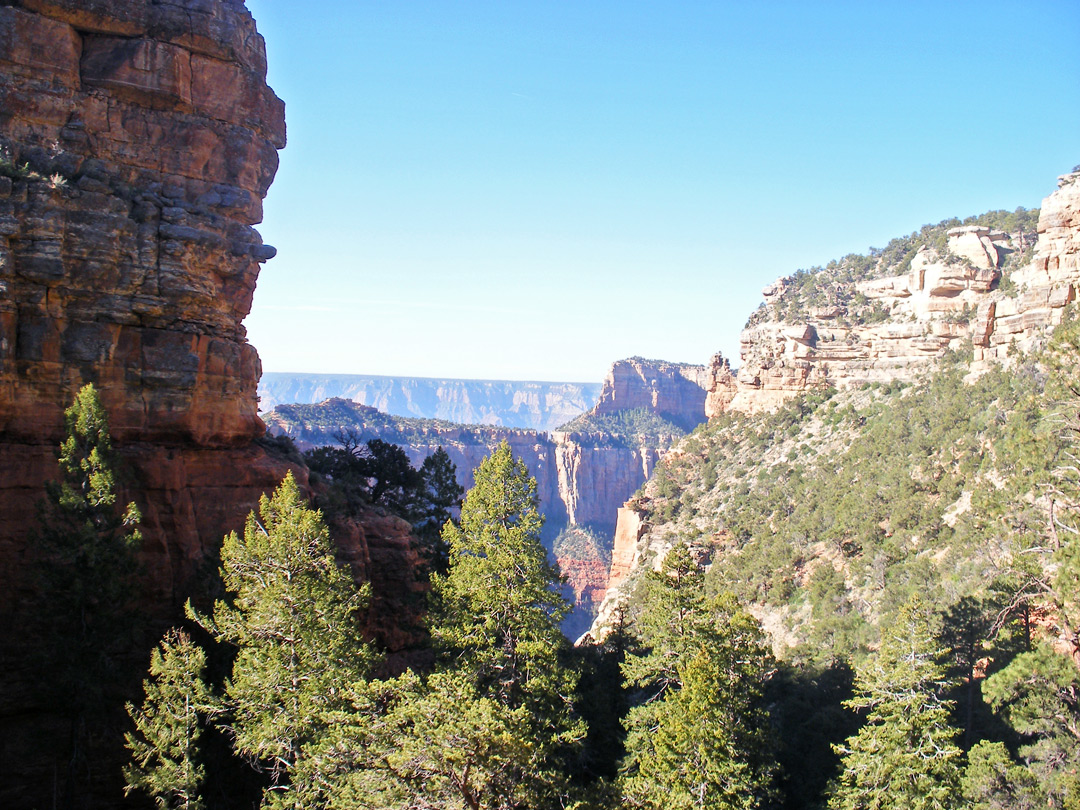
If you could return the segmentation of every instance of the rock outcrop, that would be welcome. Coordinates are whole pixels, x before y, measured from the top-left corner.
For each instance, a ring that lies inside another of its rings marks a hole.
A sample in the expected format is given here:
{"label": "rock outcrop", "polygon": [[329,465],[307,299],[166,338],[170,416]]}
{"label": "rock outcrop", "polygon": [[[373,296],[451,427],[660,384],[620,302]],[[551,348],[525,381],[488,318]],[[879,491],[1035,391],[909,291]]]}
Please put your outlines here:
{"label": "rock outcrop", "polygon": [[613,363],[603,383],[598,402],[591,413],[603,414],[629,410],[643,409],[662,417],[688,431],[703,421],[705,396],[710,369],[700,365],[682,364],[635,357]]}
{"label": "rock outcrop", "polygon": [[[1033,260],[1010,271],[1004,282],[1000,268],[1007,254],[1030,247],[1010,235],[975,225],[948,230],[945,253],[926,246],[912,258],[908,273],[856,283],[850,295],[874,302],[881,317],[874,323],[845,324],[843,307],[810,307],[808,317],[794,321],[765,317],[747,328],[740,337],[740,366],[736,377],[726,359],[716,354],[710,365],[705,412],[711,417],[729,410],[751,413],[774,409],[790,398],[813,388],[857,386],[869,382],[911,381],[923,373],[929,363],[971,341],[976,360],[1003,360],[1044,340],[1049,329],[1061,322],[1065,305],[1076,298],[1080,275],[1077,229],[1080,224],[1080,171],[1060,177],[1058,190],[1043,201]],[[767,313],[775,313],[790,284],[784,278],[763,289]]]}
{"label": "rock outcrop", "polygon": [[[32,644],[9,619],[31,587],[29,535],[44,482],[57,476],[55,453],[63,432],[63,411],[81,385],[93,381],[109,414],[119,465],[120,498],[137,502],[143,514],[143,613],[158,623],[174,620],[196,574],[208,569],[225,532],[242,527],[245,514],[292,468],[302,484],[305,471],[257,444],[265,429],[256,412],[259,357],[246,340],[243,319],[249,311],[260,264],[275,254],[252,226],[262,219],[262,200],[277,170],[277,150],[285,145],[284,105],[267,86],[264,43],[240,0],[185,3],[162,0],[14,0],[0,5],[0,511],[0,646],[0,722],[9,740],[47,719],[49,708],[20,700],[20,650]],[[29,754],[0,789],[0,805],[45,806],[50,783]],[[114,763],[97,769],[108,779],[120,778]],[[133,651],[143,669],[148,650]]]}
{"label": "rock outcrop", "polygon": [[288,468],[252,444],[263,432],[254,399],[260,363],[243,330],[261,262],[274,254],[254,230],[285,139],[283,104],[265,84],[265,46],[242,2],[179,4],[132,0],[113,4],[39,0],[0,7],[0,264],[0,468],[9,472],[0,483],[0,602],[17,594],[28,515],[45,479],[55,476],[53,454],[62,432],[62,412],[80,385],[94,381],[110,416],[113,436],[130,469],[129,495],[142,506],[152,547],[154,583],[159,590],[176,590],[202,555]]}

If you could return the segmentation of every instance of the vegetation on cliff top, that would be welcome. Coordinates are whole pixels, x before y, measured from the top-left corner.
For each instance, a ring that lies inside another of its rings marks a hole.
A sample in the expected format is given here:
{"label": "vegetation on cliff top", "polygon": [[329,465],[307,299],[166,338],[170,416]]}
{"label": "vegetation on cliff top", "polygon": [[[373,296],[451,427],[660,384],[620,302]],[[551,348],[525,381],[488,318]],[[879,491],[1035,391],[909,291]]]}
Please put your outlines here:
{"label": "vegetation on cliff top", "polygon": [[1004,273],[1029,261],[1035,241],[1039,210],[1019,207],[1014,211],[995,210],[962,219],[950,218],[934,224],[928,224],[908,235],[894,238],[883,248],[870,248],[866,254],[849,254],[826,265],[802,269],[783,279],[784,289],[771,309],[764,301],[748,318],[747,327],[769,320],[796,321],[809,317],[813,308],[839,307],[841,312],[836,322],[849,325],[874,323],[888,318],[881,305],[856,292],[855,283],[904,274],[910,271],[912,260],[923,246],[931,248],[950,261],[961,264],[964,260],[949,253],[947,245],[947,231],[961,226],[978,225],[1023,237],[1024,249],[1007,254],[1001,268]]}
{"label": "vegetation on cliff top", "polygon": [[645,407],[601,413],[588,412],[561,426],[557,431],[571,434],[575,442],[590,447],[626,447],[635,449],[643,446],[667,448],[687,432],[671,421]]}

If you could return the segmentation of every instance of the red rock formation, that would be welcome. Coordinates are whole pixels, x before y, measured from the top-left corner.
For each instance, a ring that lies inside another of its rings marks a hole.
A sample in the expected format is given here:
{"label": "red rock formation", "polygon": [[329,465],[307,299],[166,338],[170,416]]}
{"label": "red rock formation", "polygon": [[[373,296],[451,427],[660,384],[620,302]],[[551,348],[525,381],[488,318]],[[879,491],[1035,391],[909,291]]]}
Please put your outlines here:
{"label": "red rock formation", "polygon": [[283,104],[265,84],[265,46],[242,2],[175,4],[136,0],[106,4],[74,0],[28,0],[0,7],[0,146],[5,167],[0,185],[0,469],[17,472],[0,480],[0,608],[15,592],[28,518],[44,480],[56,474],[52,458],[62,431],[62,412],[82,383],[94,381],[109,412],[114,439],[129,468],[127,495],[143,506],[154,587],[173,596],[208,547],[241,521],[260,493],[276,484],[288,467],[251,444],[264,430],[256,411],[255,388],[261,367],[243,329],[260,263],[274,254],[251,226],[261,219],[261,202],[277,168],[277,151],[285,142]]}
{"label": "red rock formation", "polygon": [[644,531],[643,513],[629,503],[618,510],[618,518],[614,541],[608,587],[615,588],[624,580],[636,563],[637,559],[637,545]]}
{"label": "red rock formation", "polygon": [[605,378],[599,400],[591,413],[600,414],[633,409],[644,409],[664,417],[688,431],[704,420],[704,403],[709,371],[705,366],[674,363],[635,357],[614,362]]}

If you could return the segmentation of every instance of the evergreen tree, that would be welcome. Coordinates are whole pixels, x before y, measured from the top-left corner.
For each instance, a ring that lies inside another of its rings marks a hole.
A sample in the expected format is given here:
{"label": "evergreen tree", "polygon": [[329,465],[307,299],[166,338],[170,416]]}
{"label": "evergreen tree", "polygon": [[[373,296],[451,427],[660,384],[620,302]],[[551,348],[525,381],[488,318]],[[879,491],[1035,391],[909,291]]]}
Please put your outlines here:
{"label": "evergreen tree", "polygon": [[[774,664],[758,622],[739,606],[734,597],[728,593],[709,601],[702,612],[709,620],[700,624],[695,654],[681,656],[677,668],[678,688],[670,687],[648,715],[651,726],[628,738],[634,766],[624,781],[624,793],[630,806],[652,808],[709,808],[713,810],[751,810],[765,804],[772,795],[776,768],[772,739],[763,702],[765,684]],[[641,724],[641,712],[631,721]]]}
{"label": "evergreen tree", "polygon": [[221,707],[236,752],[270,776],[271,784],[262,804],[266,807],[313,807],[326,800],[327,783],[321,772],[330,755],[326,750],[332,719],[351,710],[352,685],[369,677],[377,656],[360,638],[356,612],[364,606],[365,594],[357,588],[349,572],[337,565],[331,540],[319,513],[306,507],[290,472],[272,496],[260,499],[259,515],[249,514],[242,538],[234,532],[225,538],[221,553],[221,574],[230,599],[216,602],[211,619],[191,615],[217,638],[237,648]]}
{"label": "evergreen tree", "polygon": [[419,472],[421,484],[412,516],[413,527],[427,554],[431,568],[435,573],[446,574],[449,562],[449,546],[442,538],[442,527],[460,510],[464,490],[457,481],[456,467],[442,446],[424,460]]}
{"label": "evergreen tree", "polygon": [[385,758],[398,786],[408,797],[399,806],[491,808],[552,806],[564,786],[558,759],[561,748],[582,735],[572,718],[570,705],[577,677],[562,661],[568,644],[558,628],[569,607],[555,589],[561,578],[540,543],[542,518],[538,510],[535,481],[504,441],[474,472],[475,485],[466,495],[458,525],[447,523],[443,535],[450,549],[449,574],[433,578],[434,606],[430,625],[438,656],[436,673],[429,677],[420,696],[401,700],[393,715],[392,752]]}
{"label": "evergreen tree", "polygon": [[629,684],[647,692],[638,702],[649,702],[662,695],[670,687],[678,687],[680,683],[678,668],[700,649],[702,635],[709,632],[709,623],[705,608],[705,588],[703,571],[687,546],[679,543],[666,554],[660,571],[651,571],[646,576],[643,606],[633,625],[640,645],[639,654],[627,657],[623,666],[623,674]]}
{"label": "evergreen tree", "polygon": [[[1007,755],[1003,746],[983,750],[978,758],[972,757],[968,770],[965,788],[1001,802],[1003,796],[1012,795],[1048,808],[1080,808],[1080,670],[1071,659],[1043,643],[1030,652],[1021,655],[985,681],[983,690],[989,702],[1024,740],[1017,752],[1021,762],[1005,766],[1000,764]],[[998,762],[998,771],[1004,766],[1012,776],[1008,783],[995,786],[996,774],[989,766]]]}
{"label": "evergreen tree", "polygon": [[60,480],[46,484],[47,497],[41,506],[41,530],[36,543],[38,597],[29,621],[41,643],[37,650],[39,683],[50,706],[57,708],[69,723],[67,744],[49,746],[68,761],[57,770],[64,778],[54,791],[65,805],[86,794],[91,780],[89,753],[101,749],[112,709],[123,705],[121,659],[130,652],[137,623],[131,605],[137,593],[136,576],[140,513],[133,502],[118,510],[112,449],[107,416],[93,384],[86,384],[65,412],[66,436],[58,452]]}
{"label": "evergreen tree", "polygon": [[936,641],[936,620],[916,593],[884,629],[880,650],[856,671],[856,697],[845,703],[849,708],[868,711],[865,726],[836,749],[842,756],[842,772],[828,806],[834,810],[888,809],[933,810],[955,806],[958,794],[958,762],[961,752],[954,742],[958,732],[950,723],[951,703],[939,697],[950,684],[945,675],[944,654]]}
{"label": "evergreen tree", "polygon": [[632,625],[638,642],[623,659],[622,673],[630,692],[630,708],[624,723],[627,732],[626,751],[621,770],[632,775],[638,772],[638,757],[651,750],[653,733],[659,722],[662,702],[669,691],[677,690],[681,684],[680,670],[700,649],[709,633],[705,611],[704,574],[688,547],[680,544],[668,550],[660,571],[650,571],[646,576],[643,604]]}
{"label": "evergreen tree", "polygon": [[136,727],[136,733],[129,732],[124,736],[133,761],[124,770],[126,793],[138,790],[153,796],[161,810],[201,810],[204,806],[200,793],[205,771],[199,757],[199,743],[206,717],[215,710],[217,704],[203,678],[206,661],[205,652],[183,632],[171,630],[152,654],[149,679],[144,681],[145,698],[140,709],[127,703],[127,710]]}

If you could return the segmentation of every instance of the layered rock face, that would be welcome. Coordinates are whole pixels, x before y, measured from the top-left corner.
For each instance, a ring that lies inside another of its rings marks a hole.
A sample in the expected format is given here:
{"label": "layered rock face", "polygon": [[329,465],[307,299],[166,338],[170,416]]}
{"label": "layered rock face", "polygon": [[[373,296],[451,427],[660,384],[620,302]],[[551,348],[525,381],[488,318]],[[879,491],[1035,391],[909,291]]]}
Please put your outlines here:
{"label": "layered rock face", "polygon": [[251,302],[260,263],[274,254],[254,229],[285,138],[284,105],[265,84],[265,44],[240,0],[200,3],[133,0],[108,4],[75,0],[28,0],[0,5],[0,469],[7,471],[0,480],[0,605],[16,593],[28,522],[43,481],[55,476],[54,451],[62,432],[62,412],[82,383],[94,382],[109,413],[113,435],[126,467],[124,494],[144,510],[150,573],[156,590],[175,596],[210,544],[239,524],[261,492],[274,486],[289,467],[251,444],[264,430],[255,406],[260,363],[241,326]]}
{"label": "layered rock face", "polygon": [[[1033,260],[1008,274],[1008,284],[1002,285],[1000,267],[1007,253],[1028,248],[1007,234],[976,226],[956,228],[947,232],[948,247],[944,256],[932,248],[922,248],[912,260],[908,274],[857,283],[853,293],[877,303],[885,317],[880,322],[843,326],[841,307],[811,308],[808,318],[793,323],[769,318],[746,329],[740,337],[741,363],[736,377],[726,359],[717,354],[710,364],[705,412],[711,417],[728,410],[752,413],[774,409],[792,397],[814,388],[856,386],[869,382],[912,381],[924,371],[928,363],[971,340],[976,360],[1002,360],[1043,340],[1049,329],[1061,322],[1065,305],[1075,299],[1080,276],[1077,229],[1080,225],[1080,172],[1060,177],[1058,190],[1043,201],[1038,228],[1038,237]],[[784,279],[762,290],[770,313],[787,288]]]}
{"label": "layered rock face", "polygon": [[553,432],[558,487],[569,522],[575,525],[587,525],[608,536],[613,532],[619,507],[649,478],[659,459],[670,444],[674,442],[674,437],[662,447],[650,446],[644,443],[639,446],[615,446],[606,441],[607,437],[602,434],[586,434]]}
{"label": "layered rock face", "polygon": [[664,418],[689,431],[703,421],[705,394],[710,371],[705,366],[673,363],[636,357],[614,362],[606,375],[594,413],[602,414],[643,408]]}

